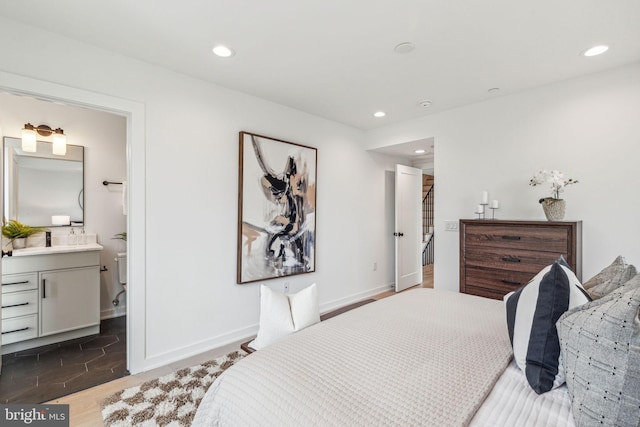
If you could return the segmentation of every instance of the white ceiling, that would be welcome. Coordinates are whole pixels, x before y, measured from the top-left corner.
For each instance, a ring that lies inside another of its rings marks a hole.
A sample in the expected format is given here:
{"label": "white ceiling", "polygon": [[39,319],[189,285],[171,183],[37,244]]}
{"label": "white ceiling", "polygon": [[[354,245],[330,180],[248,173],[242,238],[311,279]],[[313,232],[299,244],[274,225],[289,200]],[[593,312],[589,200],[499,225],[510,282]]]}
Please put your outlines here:
{"label": "white ceiling", "polygon": [[[116,52],[362,129],[369,129],[582,75],[640,61],[640,0],[540,0],[527,2],[508,0],[317,0],[185,0],[181,1],[155,0],[0,0],[0,16],[36,26]],[[579,53],[594,44],[610,44],[611,50],[600,57],[586,58]],[[237,54],[227,59],[216,58],[210,51],[218,43],[229,44]],[[393,48],[401,42],[413,42],[416,47],[412,53],[396,54]],[[387,111],[387,117],[376,119],[371,114],[378,110]],[[420,107],[418,102],[425,99],[434,101],[431,107]],[[499,87],[500,91],[490,94],[488,88]]]}

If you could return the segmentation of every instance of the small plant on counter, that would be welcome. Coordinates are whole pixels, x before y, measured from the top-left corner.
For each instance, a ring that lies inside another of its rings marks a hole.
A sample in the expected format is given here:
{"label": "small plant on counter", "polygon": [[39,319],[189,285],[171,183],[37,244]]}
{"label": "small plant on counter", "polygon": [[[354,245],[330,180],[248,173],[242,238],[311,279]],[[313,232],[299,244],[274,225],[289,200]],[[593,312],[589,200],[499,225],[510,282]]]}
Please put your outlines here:
{"label": "small plant on counter", "polygon": [[44,227],[34,227],[26,225],[16,220],[11,220],[8,222],[4,222],[2,229],[2,235],[12,241],[19,238],[25,238],[35,234],[43,232],[48,231],[48,229]]}
{"label": "small plant on counter", "polygon": [[115,235],[114,236],[112,239],[117,239],[125,241],[127,241],[127,232],[123,232]]}

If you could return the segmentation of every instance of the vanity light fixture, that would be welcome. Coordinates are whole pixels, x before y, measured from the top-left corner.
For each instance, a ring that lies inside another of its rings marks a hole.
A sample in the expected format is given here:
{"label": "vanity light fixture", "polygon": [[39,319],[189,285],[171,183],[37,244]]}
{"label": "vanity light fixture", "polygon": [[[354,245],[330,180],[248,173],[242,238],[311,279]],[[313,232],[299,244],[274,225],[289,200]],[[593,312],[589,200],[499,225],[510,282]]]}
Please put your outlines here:
{"label": "vanity light fixture", "polygon": [[36,133],[46,137],[53,135],[53,147],[52,152],[56,155],[66,155],[66,136],[61,128],[58,128],[54,130],[50,127],[46,125],[40,125],[36,127],[29,123],[27,123],[22,130],[22,150],[26,152],[36,152],[37,147],[37,143],[36,141],[37,137]]}
{"label": "vanity light fixture", "polygon": [[22,146],[22,150],[26,152],[36,152],[36,145],[37,147],[36,140],[37,138],[35,128],[29,123],[27,123],[22,130],[21,136]]}

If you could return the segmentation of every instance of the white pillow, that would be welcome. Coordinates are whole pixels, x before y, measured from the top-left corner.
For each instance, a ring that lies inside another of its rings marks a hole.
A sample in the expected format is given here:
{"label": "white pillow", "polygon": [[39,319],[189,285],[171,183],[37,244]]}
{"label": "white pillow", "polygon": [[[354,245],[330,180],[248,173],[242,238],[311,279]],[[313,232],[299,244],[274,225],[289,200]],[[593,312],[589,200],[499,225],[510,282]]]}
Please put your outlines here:
{"label": "white pillow", "polygon": [[276,292],[262,284],[260,290],[261,297],[259,330],[256,338],[248,346],[254,349],[259,350],[286,336],[320,321],[316,283],[297,292],[289,295]]}
{"label": "white pillow", "polygon": [[314,324],[320,322],[320,318],[316,284],[315,283],[294,294],[288,295],[289,299],[291,314],[295,332]]}
{"label": "white pillow", "polygon": [[565,261],[561,259],[538,273],[528,284],[516,291],[505,295],[508,328],[516,364],[525,373],[528,383],[537,394],[542,394],[565,383],[565,376],[560,357],[560,345],[555,323],[563,313],[570,309],[584,304],[590,300],[576,276],[568,267]]}

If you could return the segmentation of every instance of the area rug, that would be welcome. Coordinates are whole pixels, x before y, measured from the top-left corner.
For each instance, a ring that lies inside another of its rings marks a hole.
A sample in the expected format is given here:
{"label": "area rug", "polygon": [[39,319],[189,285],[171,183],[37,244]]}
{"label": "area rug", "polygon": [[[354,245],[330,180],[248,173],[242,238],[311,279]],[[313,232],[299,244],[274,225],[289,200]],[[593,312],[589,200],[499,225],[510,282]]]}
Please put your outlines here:
{"label": "area rug", "polygon": [[102,415],[105,427],[119,427],[142,426],[146,427],[163,426],[190,426],[199,404],[205,393],[216,378],[225,370],[245,356],[237,351],[205,363],[180,370],[146,382],[140,385],[123,390],[114,394],[103,401],[102,406]]}

